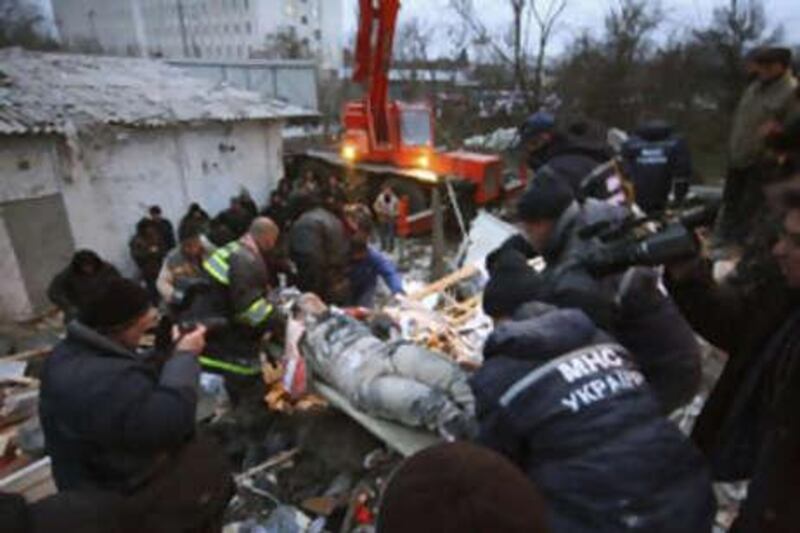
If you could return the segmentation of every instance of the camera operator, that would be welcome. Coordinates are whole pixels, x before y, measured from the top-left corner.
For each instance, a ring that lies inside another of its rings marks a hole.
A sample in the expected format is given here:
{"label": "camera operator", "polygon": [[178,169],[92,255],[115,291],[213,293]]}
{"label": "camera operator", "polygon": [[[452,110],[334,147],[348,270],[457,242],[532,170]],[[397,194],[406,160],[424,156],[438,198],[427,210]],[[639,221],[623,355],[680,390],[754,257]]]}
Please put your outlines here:
{"label": "camera operator", "polygon": [[216,527],[231,495],[232,485],[226,459],[219,448],[194,431],[200,369],[197,358],[205,344],[205,329],[201,327],[182,336],[175,330],[175,347],[165,358],[141,353],[139,349],[143,335],[155,326],[158,314],[150,304],[147,292],[132,281],[121,278],[110,282],[82,313],[81,320],[69,324],[66,339],[58,344],[46,362],[42,374],[40,413],[47,449],[52,460],[53,474],[59,491],[100,491],[123,495],[126,511],[137,517],[139,531],[182,531]]}
{"label": "camera operator", "polygon": [[790,189],[781,194],[780,205],[785,210],[779,239],[772,249],[773,256],[783,276],[783,281],[750,285],[718,284],[713,281],[710,262],[702,258],[668,267],[668,283],[681,309],[698,332],[730,355],[727,364],[698,419],[692,437],[711,462],[714,478],[725,482],[751,478],[748,498],[732,531],[747,532],[796,531],[800,516],[796,502],[800,496],[800,424],[796,415],[800,397],[800,191]]}
{"label": "camera operator", "polygon": [[525,237],[513,237],[486,260],[489,264],[500,255],[504,247],[514,247],[530,257],[538,253],[548,264],[542,273],[553,296],[568,307],[574,307],[586,311],[598,326],[610,332],[629,350],[637,355],[639,364],[666,412],[670,412],[691,401],[697,390],[701,378],[700,350],[693,331],[670,298],[660,289],[658,272],[649,268],[631,268],[620,274],[598,276],[592,273],[581,260],[586,251],[599,245],[595,239],[584,236],[584,230],[602,223],[621,224],[629,215],[628,209],[591,199],[580,205],[564,179],[548,171],[534,179],[518,203],[518,217]]}

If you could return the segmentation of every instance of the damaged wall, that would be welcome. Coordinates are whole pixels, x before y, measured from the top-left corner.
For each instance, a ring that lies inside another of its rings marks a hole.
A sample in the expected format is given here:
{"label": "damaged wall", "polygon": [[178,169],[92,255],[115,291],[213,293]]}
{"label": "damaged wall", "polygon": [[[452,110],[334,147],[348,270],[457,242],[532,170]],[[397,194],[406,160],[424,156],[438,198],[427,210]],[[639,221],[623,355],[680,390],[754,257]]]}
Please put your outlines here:
{"label": "damaged wall", "polygon": [[228,206],[230,197],[246,187],[258,204],[263,204],[282,174],[281,122],[274,121],[227,124],[207,124],[184,128],[134,129],[118,127],[105,129],[90,136],[82,136],[79,141],[81,162],[70,170],[70,179],[64,182],[62,188],[76,245],[94,249],[130,276],[136,272],[127,246],[136,225],[151,204],[160,204],[165,214],[176,226],[191,202],[198,202],[212,215]]}
{"label": "damaged wall", "polygon": [[247,188],[257,203],[263,204],[283,174],[281,120],[202,124],[146,129],[107,126],[82,135],[68,144],[61,136],[4,137],[0,147],[0,264],[4,277],[0,293],[0,320],[21,320],[29,318],[47,307],[46,290],[51,278],[67,264],[76,248],[91,248],[129,275],[137,273],[127,247],[136,224],[152,203],[161,205],[165,214],[176,226],[191,202],[198,202],[212,215],[227,207],[230,197]]}
{"label": "damaged wall", "polygon": [[0,244],[0,270],[3,274],[3,282],[0,286],[0,320],[19,320],[28,318],[47,306],[46,290],[50,280],[69,259],[73,250],[72,238],[59,190],[59,159],[56,147],[60,141],[58,137],[25,137],[4,138],[0,146]]}

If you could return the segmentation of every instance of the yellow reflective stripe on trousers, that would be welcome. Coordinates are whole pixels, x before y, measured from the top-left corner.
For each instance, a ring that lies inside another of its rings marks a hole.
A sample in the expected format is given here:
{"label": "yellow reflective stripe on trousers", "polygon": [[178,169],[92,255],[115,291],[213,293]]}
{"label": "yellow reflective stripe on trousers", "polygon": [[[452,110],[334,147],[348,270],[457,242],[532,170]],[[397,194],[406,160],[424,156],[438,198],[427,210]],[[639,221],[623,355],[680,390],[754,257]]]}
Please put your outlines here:
{"label": "yellow reflective stripe on trousers", "polygon": [[229,258],[238,248],[238,243],[234,242],[214,252],[203,264],[204,270],[217,281],[224,285],[229,285],[230,281],[229,276]]}
{"label": "yellow reflective stripe on trousers", "polygon": [[261,298],[252,303],[249,308],[238,315],[239,321],[251,326],[259,326],[269,317],[273,309],[273,307],[263,298]]}

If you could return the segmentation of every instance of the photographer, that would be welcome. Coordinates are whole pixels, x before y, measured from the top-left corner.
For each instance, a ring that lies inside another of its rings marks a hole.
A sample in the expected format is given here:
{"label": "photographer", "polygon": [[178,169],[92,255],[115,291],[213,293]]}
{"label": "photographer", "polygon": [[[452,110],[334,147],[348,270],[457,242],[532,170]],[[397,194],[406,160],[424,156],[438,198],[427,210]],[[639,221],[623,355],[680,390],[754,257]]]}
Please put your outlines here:
{"label": "photographer", "polygon": [[732,531],[745,532],[795,531],[800,519],[800,513],[795,503],[800,495],[799,477],[800,428],[796,414],[800,390],[800,237],[800,193],[795,189],[783,193],[780,203],[784,211],[779,241],[772,248],[773,256],[783,276],[781,281],[746,286],[714,283],[710,262],[702,258],[668,267],[668,282],[678,304],[698,332],[729,355],[727,364],[698,419],[692,437],[711,462],[714,478],[724,481],[751,479],[748,498]]}
{"label": "photographer", "polygon": [[691,401],[699,385],[701,372],[699,347],[693,332],[672,301],[659,287],[659,274],[651,268],[629,268],[621,274],[598,275],[590,271],[581,259],[590,250],[601,245],[596,238],[584,236],[586,229],[602,224],[619,225],[630,215],[627,209],[590,199],[579,205],[563,178],[544,172],[532,182],[519,201],[518,214],[524,237],[514,237],[488,258],[487,264],[498,258],[504,248],[513,247],[526,253],[530,257],[538,252],[548,265],[542,273],[551,295],[567,307],[579,308],[587,312],[598,326],[612,333],[624,346],[638,357],[637,361],[660,401],[665,412],[670,412]]}
{"label": "photographer", "polygon": [[42,374],[40,416],[56,484],[60,491],[95,491],[112,492],[124,496],[127,509],[138,511],[139,531],[180,531],[215,527],[230,497],[231,482],[225,458],[217,447],[194,432],[199,368],[197,358],[204,346],[205,329],[201,327],[181,337],[175,330],[175,349],[164,359],[139,353],[142,336],[156,324],[157,313],[150,304],[147,292],[131,281],[121,278],[108,283],[101,294],[85,309],[80,320],[69,325],[66,339],[58,344],[46,362]]}

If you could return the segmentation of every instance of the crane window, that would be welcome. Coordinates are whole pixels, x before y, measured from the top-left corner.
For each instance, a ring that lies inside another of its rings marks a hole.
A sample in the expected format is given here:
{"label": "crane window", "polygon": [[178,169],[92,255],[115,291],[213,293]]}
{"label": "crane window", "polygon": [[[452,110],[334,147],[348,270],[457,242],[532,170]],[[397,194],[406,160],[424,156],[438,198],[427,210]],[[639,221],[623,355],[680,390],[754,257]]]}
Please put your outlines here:
{"label": "crane window", "polygon": [[429,113],[425,110],[406,110],[402,112],[401,127],[402,141],[405,146],[430,146],[432,143],[431,118]]}

